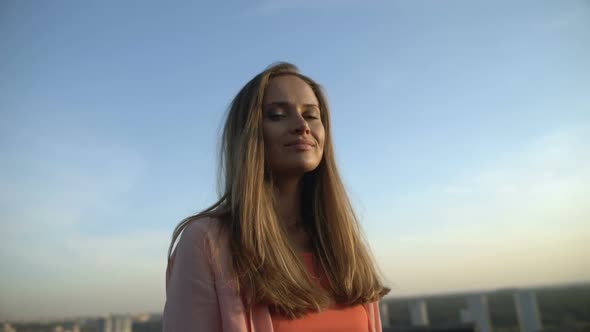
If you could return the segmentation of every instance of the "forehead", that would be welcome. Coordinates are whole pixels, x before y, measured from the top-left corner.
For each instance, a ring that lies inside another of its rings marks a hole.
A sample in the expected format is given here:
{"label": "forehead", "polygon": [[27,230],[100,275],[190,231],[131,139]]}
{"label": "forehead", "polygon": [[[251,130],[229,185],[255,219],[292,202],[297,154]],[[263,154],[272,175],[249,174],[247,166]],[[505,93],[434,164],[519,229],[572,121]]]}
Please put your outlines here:
{"label": "forehead", "polygon": [[272,78],[269,82],[264,95],[264,99],[263,103],[266,104],[281,102],[295,104],[313,104],[318,105],[318,100],[312,88],[304,81],[300,78],[294,75],[285,75]]}

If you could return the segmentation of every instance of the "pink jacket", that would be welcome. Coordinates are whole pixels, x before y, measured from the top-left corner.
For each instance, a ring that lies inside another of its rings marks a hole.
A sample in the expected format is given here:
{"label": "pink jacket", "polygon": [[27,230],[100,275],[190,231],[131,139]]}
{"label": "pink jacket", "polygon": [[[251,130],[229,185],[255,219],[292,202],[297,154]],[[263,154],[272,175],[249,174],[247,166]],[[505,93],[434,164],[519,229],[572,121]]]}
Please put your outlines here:
{"label": "pink jacket", "polygon": [[[166,300],[163,316],[163,332],[227,331],[236,332],[272,332],[273,328],[270,314],[267,306],[259,305],[254,307],[250,310],[246,311],[240,296],[236,292],[235,287],[230,281],[230,273],[231,261],[227,239],[217,237],[216,219],[204,218],[188,225],[181,235],[166,271]],[[368,315],[371,332],[382,332],[378,302],[365,304]]]}

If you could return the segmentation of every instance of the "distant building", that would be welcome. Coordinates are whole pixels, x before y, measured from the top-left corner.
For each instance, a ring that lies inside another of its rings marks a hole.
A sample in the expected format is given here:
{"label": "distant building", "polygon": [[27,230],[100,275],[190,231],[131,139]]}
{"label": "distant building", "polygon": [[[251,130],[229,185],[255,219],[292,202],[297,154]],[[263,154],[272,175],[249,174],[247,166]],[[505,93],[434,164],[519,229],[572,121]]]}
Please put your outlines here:
{"label": "distant building", "polygon": [[10,323],[4,323],[3,326],[2,332],[16,332],[16,328],[15,330]]}
{"label": "distant building", "polygon": [[162,313],[158,312],[156,313],[143,313],[136,315],[132,316],[133,326],[132,324],[133,332],[159,332],[163,331],[163,320]]}
{"label": "distant building", "polygon": [[542,324],[536,298],[535,293],[531,291],[518,291],[513,294],[519,323],[521,332],[535,332],[543,330]]}
{"label": "distant building", "polygon": [[379,307],[382,325],[382,327],[388,327],[390,326],[389,309],[388,304],[385,302],[380,302]]}
{"label": "distant building", "polygon": [[[475,324],[480,332],[492,332],[491,319],[490,321],[487,299],[486,295],[478,294],[476,295],[471,295],[467,296],[466,301],[468,306],[467,310],[462,310],[460,314],[462,319],[469,320]],[[465,321],[465,323],[469,323],[469,321]]]}
{"label": "distant building", "polygon": [[460,315],[460,319],[461,323],[473,323],[474,321],[474,319],[469,309],[461,309],[459,313]]}
{"label": "distant building", "polygon": [[101,318],[98,322],[98,332],[132,332],[132,323],[133,321],[131,316],[123,315],[114,315]]}
{"label": "distant building", "polygon": [[112,327],[112,321],[110,316],[106,316],[108,317],[103,317],[98,320],[97,325],[97,331],[100,332],[113,332]]}
{"label": "distant building", "polygon": [[112,332],[132,332],[132,318],[129,316],[114,316],[113,319],[113,325]]}
{"label": "distant building", "polygon": [[148,313],[140,313],[142,314],[137,314],[133,319],[134,321],[139,322],[146,322],[150,320],[151,319],[151,315]]}
{"label": "distant building", "polygon": [[409,308],[411,321],[413,326],[425,326],[429,325],[429,321],[426,303],[424,300],[414,300],[409,302],[408,306]]}

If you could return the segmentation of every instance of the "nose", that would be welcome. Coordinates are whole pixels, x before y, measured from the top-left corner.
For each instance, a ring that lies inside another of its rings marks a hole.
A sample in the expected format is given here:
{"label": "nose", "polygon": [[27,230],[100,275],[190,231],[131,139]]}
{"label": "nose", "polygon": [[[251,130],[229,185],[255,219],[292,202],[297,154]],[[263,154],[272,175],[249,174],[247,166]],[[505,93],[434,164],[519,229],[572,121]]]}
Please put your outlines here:
{"label": "nose", "polygon": [[310,133],[310,130],[309,125],[307,121],[302,115],[298,113],[298,114],[294,116],[294,118],[292,128],[292,133],[297,135],[308,134]]}

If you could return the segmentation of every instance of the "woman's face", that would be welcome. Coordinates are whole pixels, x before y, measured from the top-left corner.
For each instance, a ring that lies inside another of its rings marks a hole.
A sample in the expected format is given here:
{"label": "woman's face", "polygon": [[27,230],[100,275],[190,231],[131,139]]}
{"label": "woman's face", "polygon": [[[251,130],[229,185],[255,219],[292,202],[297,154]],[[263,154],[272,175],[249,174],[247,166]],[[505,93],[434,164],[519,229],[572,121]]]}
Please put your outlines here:
{"label": "woman's face", "polygon": [[271,79],[265,93],[263,101],[263,132],[265,148],[265,158],[274,176],[300,176],[304,173],[314,170],[319,164],[323,155],[325,132],[320,113],[319,104],[316,96],[311,87],[296,75],[284,75]]}

